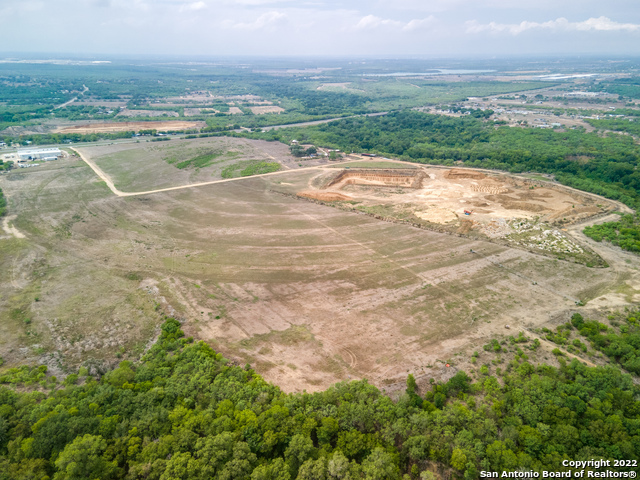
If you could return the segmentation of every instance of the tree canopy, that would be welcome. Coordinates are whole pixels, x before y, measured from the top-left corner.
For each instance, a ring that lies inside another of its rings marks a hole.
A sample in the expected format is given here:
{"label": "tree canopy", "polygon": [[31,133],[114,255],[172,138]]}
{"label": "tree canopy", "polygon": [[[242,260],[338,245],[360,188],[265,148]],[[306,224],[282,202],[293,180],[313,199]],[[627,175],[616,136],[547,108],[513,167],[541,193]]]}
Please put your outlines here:
{"label": "tree canopy", "polygon": [[140,362],[125,362],[98,380],[88,376],[48,391],[0,387],[0,479],[206,479],[398,479],[407,474],[412,479],[436,465],[466,479],[478,478],[478,471],[508,469],[561,470],[562,459],[637,459],[640,455],[640,393],[630,377],[614,367],[590,368],[574,361],[558,368],[521,362],[501,379],[487,374],[474,384],[464,372],[420,395],[412,377],[408,382],[408,392],[396,403],[365,380],[337,384],[322,393],[286,394],[264,380],[251,369],[234,366],[204,343],[184,338],[178,322],[169,318],[162,327],[161,337]]}

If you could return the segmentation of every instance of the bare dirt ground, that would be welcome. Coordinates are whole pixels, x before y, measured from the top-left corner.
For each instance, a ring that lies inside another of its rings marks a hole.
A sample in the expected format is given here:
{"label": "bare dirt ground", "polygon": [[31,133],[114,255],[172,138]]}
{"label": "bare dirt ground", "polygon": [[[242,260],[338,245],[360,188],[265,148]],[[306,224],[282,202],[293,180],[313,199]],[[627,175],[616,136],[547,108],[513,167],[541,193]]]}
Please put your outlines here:
{"label": "bare dirt ground", "polygon": [[341,83],[324,83],[317,87],[317,90],[338,91],[364,92],[362,90],[351,87],[352,82],[343,82]]}
{"label": "bare dirt ground", "polygon": [[320,200],[345,202],[342,207],[376,215],[420,223],[428,228],[480,238],[499,240],[514,246],[574,259],[583,263],[604,264],[592,251],[577,244],[565,233],[567,225],[599,215],[624,208],[616,203],[545,181],[462,168],[421,167],[408,171],[404,169],[393,169],[394,163],[388,161],[389,169],[351,168],[338,174],[331,172],[317,179],[312,190],[305,188],[299,195]]}
{"label": "bare dirt ground", "polygon": [[[155,336],[162,312],[179,317],[187,333],[206,341],[233,360],[250,363],[261,374],[287,391],[320,390],[339,380],[366,378],[384,389],[403,382],[407,374],[436,377],[448,374],[442,362],[461,367],[471,352],[495,336],[568,319],[575,310],[587,316],[640,300],[639,259],[596,244],[611,266],[596,269],[489,242],[397,224],[294,197],[298,191],[322,192],[324,169],[315,167],[210,185],[117,198],[91,168],[75,156],[32,171],[16,171],[0,178],[0,186],[8,197],[14,226],[27,238],[0,238],[0,319],[6,331],[0,342],[0,354],[10,365],[32,361],[67,367],[85,363],[98,366],[138,356]],[[466,188],[490,178],[444,178],[445,170],[437,169],[436,178],[424,182],[461,184],[442,197],[444,209],[453,192],[520,198],[511,193],[493,194]],[[181,184],[183,171],[160,171],[139,143],[140,158],[150,163],[148,184]],[[127,163],[113,162],[107,172],[113,179],[129,175]],[[550,197],[529,199],[535,202],[563,202],[551,187]],[[117,151],[92,149],[94,158]],[[380,187],[385,195],[395,195],[395,187]],[[587,306],[576,307],[573,298],[581,299]],[[261,150],[262,142],[249,147]],[[280,160],[274,149],[268,154]],[[349,185],[354,189],[372,187]]]}
{"label": "bare dirt ground", "polygon": [[280,113],[285,111],[286,110],[281,107],[277,106],[270,105],[272,106],[255,106],[249,107],[252,112],[253,113],[257,115],[273,113]]}
{"label": "bare dirt ground", "polygon": [[121,117],[179,117],[178,113],[174,111],[148,110],[134,110],[124,109],[116,116]]}
{"label": "bare dirt ground", "polygon": [[218,110],[211,108],[184,108],[184,115],[185,117],[205,115],[214,115],[215,113],[219,113],[219,110]]}
{"label": "bare dirt ground", "polygon": [[123,107],[127,105],[127,101],[117,100],[97,100],[84,97],[77,100],[77,103],[84,106],[97,106],[110,107],[115,110],[117,108]]}
{"label": "bare dirt ground", "polygon": [[148,121],[143,122],[125,122],[103,123],[95,123],[71,126],[67,126],[59,128],[54,132],[59,133],[76,133],[80,134],[103,133],[147,130],[154,129],[160,131],[173,131],[200,128],[207,125],[203,122],[175,121]]}
{"label": "bare dirt ground", "polygon": [[21,238],[25,238],[25,235],[12,225],[11,221],[15,220],[16,216],[14,215],[12,216],[4,216],[2,223],[2,227],[5,232],[8,236],[12,236],[19,239]]}

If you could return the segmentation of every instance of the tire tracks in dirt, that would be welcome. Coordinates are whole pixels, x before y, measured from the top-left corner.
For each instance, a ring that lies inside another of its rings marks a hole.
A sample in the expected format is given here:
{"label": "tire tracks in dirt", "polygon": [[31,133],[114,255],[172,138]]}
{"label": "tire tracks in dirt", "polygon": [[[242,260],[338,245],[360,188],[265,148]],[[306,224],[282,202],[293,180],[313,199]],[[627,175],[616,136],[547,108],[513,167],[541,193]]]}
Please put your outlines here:
{"label": "tire tracks in dirt", "polygon": [[19,239],[23,239],[27,236],[21,232],[14,226],[9,224],[9,222],[14,220],[16,217],[15,215],[11,216],[4,217],[3,221],[2,226],[5,232],[9,235]]}
{"label": "tire tracks in dirt", "polygon": [[[348,348],[329,339],[323,338],[321,341],[328,344],[338,351],[338,352],[343,358],[343,359],[348,365],[350,369],[354,369],[357,365],[358,357],[355,353]],[[349,359],[345,361],[345,355]]]}
{"label": "tire tracks in dirt", "polygon": [[[358,241],[328,225],[312,215],[293,206],[291,208],[306,217],[319,224],[333,233],[351,243],[356,245],[369,252],[374,256],[381,258],[395,265],[400,270],[404,270],[416,278],[421,282],[426,283],[431,283],[431,286],[442,292],[446,296],[454,298],[466,305],[466,300],[462,297],[438,286],[434,281],[393,259],[388,255],[380,253],[370,246]],[[419,348],[408,346],[415,342],[410,342],[405,344],[406,349],[410,352],[416,353],[421,353]],[[490,317],[491,313],[478,304],[474,306],[486,315]],[[375,374],[373,378],[379,378],[380,374]]]}

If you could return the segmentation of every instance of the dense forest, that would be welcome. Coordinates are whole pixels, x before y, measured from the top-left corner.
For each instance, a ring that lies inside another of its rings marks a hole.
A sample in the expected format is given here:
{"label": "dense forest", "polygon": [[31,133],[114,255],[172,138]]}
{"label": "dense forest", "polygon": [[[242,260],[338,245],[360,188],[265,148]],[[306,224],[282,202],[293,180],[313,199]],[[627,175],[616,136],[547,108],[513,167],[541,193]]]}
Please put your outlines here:
{"label": "dense forest", "polygon": [[616,118],[612,119],[607,119],[595,120],[591,119],[585,120],[590,124],[596,128],[603,130],[608,130],[624,132],[636,136],[640,136],[640,122],[636,118],[630,119],[625,119]]}
{"label": "dense forest", "polygon": [[589,368],[575,360],[570,363],[560,360],[560,368],[530,364],[524,354],[493,376],[484,365],[475,383],[461,370],[445,383],[432,382],[427,392],[419,392],[413,376],[408,377],[406,393],[396,403],[364,380],[337,384],[322,393],[286,394],[263,380],[249,367],[234,366],[204,343],[184,338],[178,322],[170,318],[163,324],[160,338],[139,363],[125,361],[99,379],[83,368],[60,383],[42,367],[9,369],[0,378],[0,396],[0,479],[207,479],[432,479],[434,470],[451,478],[477,479],[480,471],[566,471],[561,460],[636,459],[640,456],[640,391],[631,378],[612,367]]}
{"label": "dense forest", "polygon": [[625,250],[636,252],[640,252],[640,218],[636,215],[627,214],[622,216],[618,222],[607,222],[600,224],[586,227],[583,231],[589,237],[599,242],[605,240]]}
{"label": "dense forest", "polygon": [[613,133],[603,136],[580,129],[564,131],[503,127],[470,116],[458,117],[439,116],[412,111],[401,111],[382,116],[350,118],[310,127],[285,129],[250,135],[260,138],[290,142],[293,138],[301,142],[341,149],[346,152],[371,152],[416,162],[454,165],[456,161],[472,167],[507,170],[516,173],[531,171],[554,174],[558,180],[564,184],[620,201],[633,207],[640,205],[640,174],[636,169],[640,159],[640,149],[632,137]]}

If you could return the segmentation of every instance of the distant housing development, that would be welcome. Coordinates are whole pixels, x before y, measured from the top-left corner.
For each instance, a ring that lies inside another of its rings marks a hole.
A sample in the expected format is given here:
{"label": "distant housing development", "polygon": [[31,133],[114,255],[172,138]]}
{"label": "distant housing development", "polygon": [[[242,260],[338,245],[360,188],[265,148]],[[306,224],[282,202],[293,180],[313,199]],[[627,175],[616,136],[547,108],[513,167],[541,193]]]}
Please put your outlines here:
{"label": "distant housing development", "polygon": [[17,153],[18,153],[19,161],[36,160],[41,160],[45,161],[56,160],[63,155],[59,148],[40,148],[38,149],[19,149]]}

